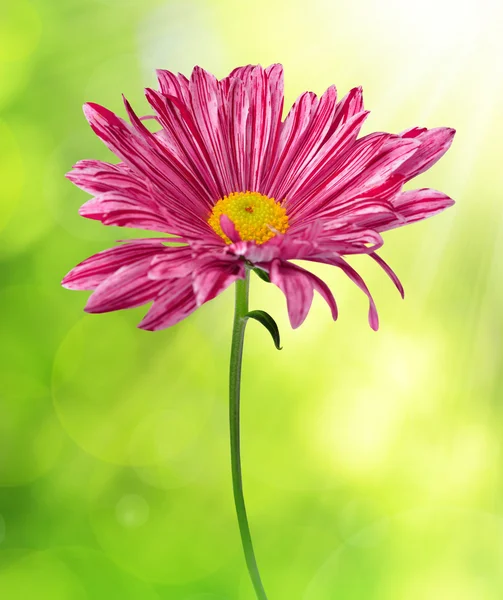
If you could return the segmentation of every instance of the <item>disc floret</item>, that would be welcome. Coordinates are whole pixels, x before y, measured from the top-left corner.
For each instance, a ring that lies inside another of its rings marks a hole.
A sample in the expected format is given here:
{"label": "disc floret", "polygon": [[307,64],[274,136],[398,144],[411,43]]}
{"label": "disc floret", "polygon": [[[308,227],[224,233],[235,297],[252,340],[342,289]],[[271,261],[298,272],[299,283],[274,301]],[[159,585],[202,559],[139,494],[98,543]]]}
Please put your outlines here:
{"label": "disc floret", "polygon": [[231,244],[231,240],[223,233],[220,222],[220,217],[225,214],[233,223],[242,240],[247,241],[254,241],[258,244],[262,244],[272,238],[279,233],[285,234],[289,227],[286,211],[282,204],[274,199],[256,192],[245,191],[247,192],[234,192],[220,199],[216,203],[208,220],[210,226],[227,244]]}

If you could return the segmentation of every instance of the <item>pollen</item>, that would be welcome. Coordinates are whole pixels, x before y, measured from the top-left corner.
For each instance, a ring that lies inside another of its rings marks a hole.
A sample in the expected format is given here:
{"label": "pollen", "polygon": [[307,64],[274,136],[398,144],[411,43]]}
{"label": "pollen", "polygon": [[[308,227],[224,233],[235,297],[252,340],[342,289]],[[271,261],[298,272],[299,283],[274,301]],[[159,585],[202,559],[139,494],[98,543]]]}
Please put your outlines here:
{"label": "pollen", "polygon": [[274,199],[256,192],[245,191],[232,193],[218,200],[212,210],[208,223],[217,234],[228,244],[232,243],[222,230],[220,223],[220,217],[225,214],[232,221],[242,240],[249,241],[254,241],[258,244],[262,244],[272,238],[279,233],[286,233],[289,227],[287,214],[285,209],[279,202]]}

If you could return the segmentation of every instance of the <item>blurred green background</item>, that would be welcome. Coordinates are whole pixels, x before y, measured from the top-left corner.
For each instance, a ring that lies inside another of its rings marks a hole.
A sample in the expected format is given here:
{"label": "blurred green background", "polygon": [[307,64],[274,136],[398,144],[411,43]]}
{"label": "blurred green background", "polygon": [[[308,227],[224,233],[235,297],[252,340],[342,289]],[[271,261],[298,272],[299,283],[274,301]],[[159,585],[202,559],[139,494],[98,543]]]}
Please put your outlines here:
{"label": "blurred green background", "polygon": [[371,114],[365,130],[399,131],[414,125],[456,127],[458,134],[447,156],[416,184],[442,189],[458,201],[454,208],[431,220],[388,233],[382,254],[396,270],[407,289],[404,303],[385,276],[370,260],[353,260],[373,291],[380,310],[381,330],[374,334],[367,325],[365,297],[341,273],[329,268],[315,268],[332,285],[340,305],[341,318],[335,325],[318,297],[304,326],[291,332],[281,292],[254,277],[251,306],[271,311],[281,327],[284,349],[276,353],[266,332],[251,322],[247,335],[243,389],[243,443],[245,488],[258,559],[271,600],[499,600],[503,597],[502,312],[503,299],[502,158],[503,121],[501,117],[503,10],[496,1],[425,0],[419,4],[406,1],[260,0],[238,3],[231,0],[6,0],[0,10],[0,354],[0,595],[1,599],[252,600],[232,505],[227,432],[227,369],[232,311],[231,289],[175,328],[154,334],[135,329],[145,309],[95,316],[82,313],[87,294],[60,289],[60,278],[80,260],[138,232],[107,228],[78,216],[77,209],[89,197],[62,177],[79,158],[112,158],[84,121],[80,105],[93,100],[123,114],[121,92],[140,111],[147,111],[142,89],[155,84],[155,67],[188,73],[197,63],[221,77],[240,64],[283,62],[288,105],[306,88],[320,93],[334,82],[342,96],[350,87],[362,84]]}

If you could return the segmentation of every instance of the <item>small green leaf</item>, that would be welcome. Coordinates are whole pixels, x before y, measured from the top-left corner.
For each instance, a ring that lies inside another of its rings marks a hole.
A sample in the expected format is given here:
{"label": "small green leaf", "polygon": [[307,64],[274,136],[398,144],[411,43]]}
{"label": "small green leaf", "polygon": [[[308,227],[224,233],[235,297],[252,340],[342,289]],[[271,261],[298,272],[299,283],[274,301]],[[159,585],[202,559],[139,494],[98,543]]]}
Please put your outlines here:
{"label": "small green leaf", "polygon": [[270,283],[270,279],[269,274],[265,271],[257,267],[254,267],[252,270],[256,273],[259,278],[268,283]]}
{"label": "small green leaf", "polygon": [[276,349],[281,350],[280,341],[280,335],[278,327],[275,321],[267,312],[260,310],[255,310],[246,314],[244,318],[251,318],[259,322],[268,330],[271,335],[276,348]]}

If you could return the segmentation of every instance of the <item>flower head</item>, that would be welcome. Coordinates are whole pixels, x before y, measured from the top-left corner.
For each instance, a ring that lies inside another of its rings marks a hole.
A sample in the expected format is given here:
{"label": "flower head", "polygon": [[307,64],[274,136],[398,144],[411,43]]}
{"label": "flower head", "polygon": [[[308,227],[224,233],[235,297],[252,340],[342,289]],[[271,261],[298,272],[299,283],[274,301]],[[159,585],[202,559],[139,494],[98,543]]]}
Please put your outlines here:
{"label": "flower head", "polygon": [[263,69],[260,65],[237,68],[221,81],[197,66],[189,79],[163,70],[158,71],[159,90],[145,90],[159,128],[153,133],[124,100],[130,124],[100,105],[88,102],[83,109],[92,129],[121,160],[117,165],[89,159],[78,162],[67,177],[94,197],[80,208],[80,214],[103,224],[157,231],[164,237],[133,240],[96,254],[75,267],[62,281],[66,288],[94,290],[85,308],[88,312],[99,313],[153,303],[139,327],[150,330],[162,329],[177,323],[244,275],[250,266],[261,268],[285,294],[291,326],[296,328],[306,319],[316,289],[329,305],[333,318],[337,319],[337,305],[326,283],[290,260],[306,260],[338,266],[369,297],[369,320],[373,329],[378,327],[377,311],[365,282],[343,257],[354,254],[367,254],[383,268],[403,295],[403,289],[392,269],[375,253],[383,244],[381,232],[432,216],[453,204],[452,198],[428,188],[403,191],[404,184],[433,165],[449,149],[455,130],[448,128],[427,129],[415,127],[399,134],[380,132],[358,137],[367,113],[364,109],[361,88],[355,88],[339,101],[333,85],[320,98],[308,91],[300,96],[283,120],[283,72],[280,64]]}

